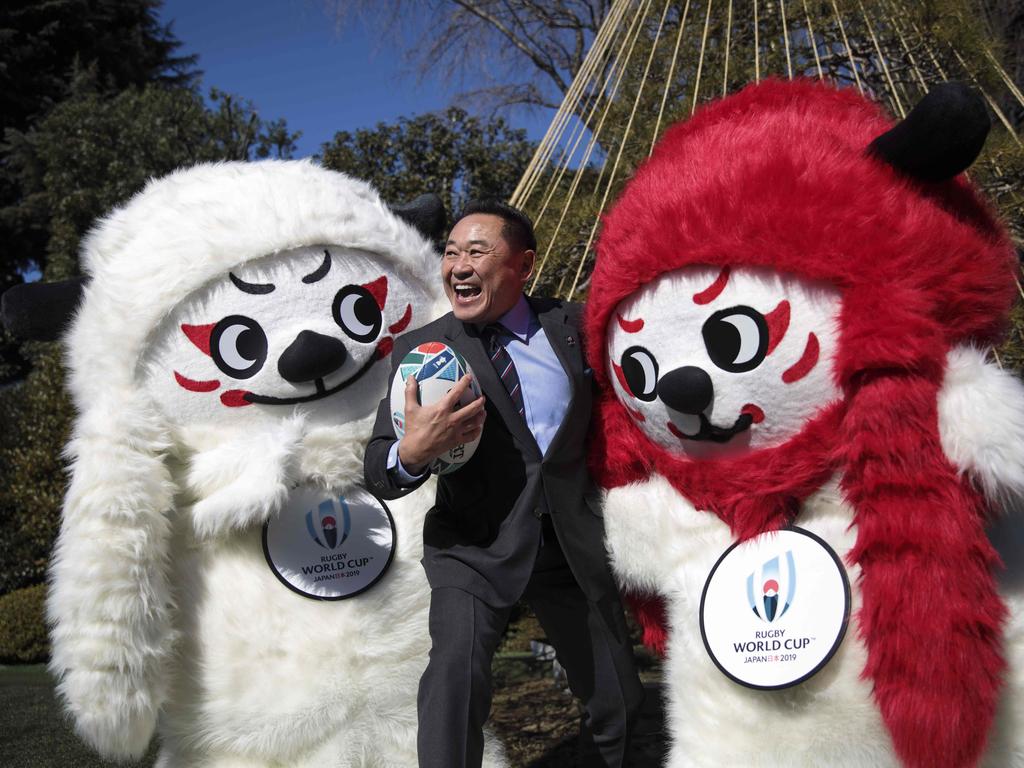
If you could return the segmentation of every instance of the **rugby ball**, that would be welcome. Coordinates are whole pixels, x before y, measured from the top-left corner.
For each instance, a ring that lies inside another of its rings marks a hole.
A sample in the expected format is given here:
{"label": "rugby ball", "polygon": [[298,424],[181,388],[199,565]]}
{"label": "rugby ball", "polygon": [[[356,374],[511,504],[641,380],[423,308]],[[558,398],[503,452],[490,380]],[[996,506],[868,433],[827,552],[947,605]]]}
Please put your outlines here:
{"label": "rugby ball", "polygon": [[[463,375],[472,373],[464,358],[452,348],[441,342],[426,342],[410,350],[399,364],[391,384],[390,399],[392,422],[396,435],[399,439],[405,434],[405,382],[409,376],[414,376],[418,383],[420,405],[428,405],[437,402],[449,391]],[[471,459],[479,442],[479,438],[468,443],[457,445],[435,460],[430,469],[440,474],[454,472]],[[462,394],[457,407],[468,405],[480,395],[480,389],[474,376],[469,388]]]}

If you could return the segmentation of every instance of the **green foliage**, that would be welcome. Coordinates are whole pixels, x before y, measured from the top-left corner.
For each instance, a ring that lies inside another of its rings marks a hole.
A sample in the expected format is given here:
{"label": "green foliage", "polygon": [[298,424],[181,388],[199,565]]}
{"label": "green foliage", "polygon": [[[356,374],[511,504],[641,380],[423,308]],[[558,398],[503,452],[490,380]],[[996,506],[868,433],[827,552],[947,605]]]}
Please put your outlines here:
{"label": "green foliage", "polygon": [[8,162],[12,131],[24,131],[73,93],[77,80],[86,72],[98,94],[110,95],[129,87],[155,83],[169,87],[191,87],[198,73],[194,68],[196,57],[176,55],[180,44],[167,27],[160,25],[157,16],[160,0],[8,0],[0,11],[0,141],[0,239],[5,245],[0,257],[0,272],[7,274],[34,266],[47,239],[45,219],[21,207],[16,211],[5,210],[25,194]]}
{"label": "green foliage", "polygon": [[79,237],[97,217],[141,189],[147,179],[201,161],[250,159],[253,155],[266,156],[276,149],[278,156],[288,156],[295,142],[282,120],[269,125],[270,134],[250,103],[214,90],[211,96],[215,109],[208,109],[198,93],[184,89],[169,89],[152,85],[130,88],[108,99],[90,88],[86,80],[73,96],[54,108],[47,117],[25,133],[10,131],[10,162],[17,175],[24,196],[7,210],[15,216],[43,218],[50,234],[43,271],[51,280],[77,274],[75,259]]}
{"label": "green foliage", "polygon": [[[264,123],[249,102],[214,90],[209,107],[194,89],[169,87],[163,82],[128,88],[110,96],[98,87],[93,73],[79,71],[70,95],[25,131],[8,130],[4,172],[15,179],[22,194],[0,213],[8,221],[30,222],[46,239],[36,259],[46,279],[60,279],[79,274],[78,253],[81,237],[99,216],[131,197],[153,177],[196,162],[291,156],[295,138],[283,120]],[[66,474],[59,458],[67,438],[72,409],[65,395],[60,350],[56,344],[27,344],[21,350],[23,359],[32,364],[27,378],[0,388],[0,507],[0,594],[41,581],[57,530]],[[18,375],[17,366],[9,365],[7,374]],[[8,283],[21,278],[8,272]]]}
{"label": "green foliage", "polygon": [[321,159],[324,166],[371,182],[389,202],[403,202],[423,193],[432,192],[441,195],[450,214],[471,198],[490,197],[505,199],[510,195],[526,167],[533,149],[523,130],[511,128],[501,117],[487,120],[472,116],[460,108],[452,107],[441,113],[431,113],[409,118],[401,118],[395,124],[380,123],[374,128],[338,132],[330,142],[323,145]]}
{"label": "green foliage", "polygon": [[6,435],[0,451],[0,595],[44,580],[48,558],[59,525],[65,475],[61,459],[61,450],[67,438],[72,409],[63,388],[63,370],[57,344],[36,343],[29,346],[34,369],[24,382],[8,386],[0,392],[0,433]]}
{"label": "green foliage", "polygon": [[0,663],[38,663],[46,660],[49,654],[49,644],[45,619],[45,610],[46,584],[41,584],[0,596]]}

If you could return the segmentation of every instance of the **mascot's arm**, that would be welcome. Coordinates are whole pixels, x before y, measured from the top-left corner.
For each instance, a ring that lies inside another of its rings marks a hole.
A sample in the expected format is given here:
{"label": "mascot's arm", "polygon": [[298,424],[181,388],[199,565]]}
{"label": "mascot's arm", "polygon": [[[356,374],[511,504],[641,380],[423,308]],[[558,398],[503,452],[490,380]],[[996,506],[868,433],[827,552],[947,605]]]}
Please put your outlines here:
{"label": "mascot's arm", "polygon": [[190,458],[187,475],[189,489],[197,500],[192,508],[193,524],[197,537],[213,537],[234,530],[262,524],[280,509],[288,497],[290,489],[299,481],[299,466],[304,427],[302,417],[295,417],[241,432],[228,439],[220,440],[212,447],[197,452]]}
{"label": "mascot's arm", "polygon": [[142,757],[148,747],[166,691],[165,665],[174,643],[170,617],[172,602],[166,576],[173,488],[159,451],[157,433],[139,420],[131,424],[125,412],[104,414],[93,413],[79,422],[68,452],[73,461],[61,528],[52,561],[47,611],[52,630],[51,670],[57,679],[57,690],[72,716],[77,734],[105,757],[119,759]]}
{"label": "mascot's arm", "polygon": [[844,419],[844,490],[855,511],[857,543],[848,558],[861,566],[861,608],[857,621],[868,652],[866,672],[897,752],[906,768],[957,768],[976,765],[985,748],[1005,670],[1002,654],[1002,633],[1005,610],[997,592],[993,570],[999,561],[985,533],[982,498],[957,472],[944,454],[937,428],[939,383],[925,373],[877,375],[859,382]]}
{"label": "mascot's arm", "polygon": [[608,548],[614,573],[625,592],[626,600],[643,630],[644,643],[660,654],[665,655],[669,628],[664,596],[669,590],[675,573],[684,566],[690,536],[683,523],[686,512],[694,512],[690,520],[698,517],[689,502],[673,490],[665,480],[657,475],[645,480],[612,489],[604,493],[604,516]]}
{"label": "mascot's arm", "polygon": [[647,480],[605,491],[603,508],[607,542],[613,568],[621,585],[628,590],[641,593],[665,592],[674,573],[681,565],[686,553],[684,545],[688,534],[679,518],[680,512],[690,512],[694,509],[687,500],[680,496],[660,477],[655,476]]}
{"label": "mascot's arm", "polygon": [[952,349],[947,357],[947,367],[938,402],[939,434],[944,452],[953,464],[973,480],[991,503],[999,508],[1020,508],[1024,497],[1024,384],[1016,376],[987,361],[985,353],[973,347],[964,346]]}

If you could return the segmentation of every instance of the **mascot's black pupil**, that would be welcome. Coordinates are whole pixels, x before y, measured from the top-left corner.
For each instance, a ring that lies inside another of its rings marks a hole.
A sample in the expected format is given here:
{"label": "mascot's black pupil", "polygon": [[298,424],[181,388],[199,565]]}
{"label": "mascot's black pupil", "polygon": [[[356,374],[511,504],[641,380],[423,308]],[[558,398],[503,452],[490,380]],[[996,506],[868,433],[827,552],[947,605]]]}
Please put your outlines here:
{"label": "mascot's black pupil", "polygon": [[332,310],[335,321],[349,337],[358,342],[369,342],[377,338],[383,322],[382,313],[373,295],[363,286],[349,285],[339,290],[334,299]]}
{"label": "mascot's black pupil", "polygon": [[649,402],[657,398],[656,387],[658,376],[658,364],[656,358],[645,348],[638,346],[634,346],[627,349],[620,358],[620,364],[625,379],[631,393],[638,399]]}
{"label": "mascot's black pupil", "polygon": [[767,323],[763,315],[750,307],[740,306],[715,312],[705,323],[702,329],[703,338],[708,355],[716,366],[726,371],[736,373],[753,370],[765,359],[769,340]]}
{"label": "mascot's black pupil", "polygon": [[255,320],[241,315],[233,315],[224,318],[216,324],[211,334],[210,353],[215,363],[222,372],[236,379],[243,379],[252,377],[262,368],[266,360],[268,348],[266,335],[262,328]]}

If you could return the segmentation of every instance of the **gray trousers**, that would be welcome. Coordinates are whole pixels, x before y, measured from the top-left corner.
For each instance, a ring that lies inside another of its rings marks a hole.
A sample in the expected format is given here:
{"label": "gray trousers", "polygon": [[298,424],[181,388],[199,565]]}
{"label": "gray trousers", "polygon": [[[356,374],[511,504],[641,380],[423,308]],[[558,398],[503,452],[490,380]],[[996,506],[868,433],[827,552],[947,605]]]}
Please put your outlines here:
{"label": "gray trousers", "polygon": [[[545,535],[530,582],[523,596],[534,611],[567,674],[570,688],[586,709],[580,732],[580,766],[587,768],[624,767],[630,734],[643,699],[643,690],[634,668],[632,650],[618,594],[609,595],[594,603],[587,600],[568,567],[549,522],[545,521]],[[432,645],[428,665],[420,681],[418,700],[418,755],[420,768],[479,768],[483,750],[482,728],[489,714],[492,697],[491,663],[512,608],[492,606],[458,588],[440,588],[432,590],[429,623]]]}

